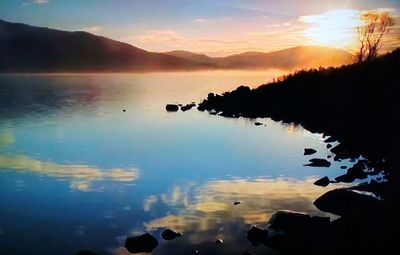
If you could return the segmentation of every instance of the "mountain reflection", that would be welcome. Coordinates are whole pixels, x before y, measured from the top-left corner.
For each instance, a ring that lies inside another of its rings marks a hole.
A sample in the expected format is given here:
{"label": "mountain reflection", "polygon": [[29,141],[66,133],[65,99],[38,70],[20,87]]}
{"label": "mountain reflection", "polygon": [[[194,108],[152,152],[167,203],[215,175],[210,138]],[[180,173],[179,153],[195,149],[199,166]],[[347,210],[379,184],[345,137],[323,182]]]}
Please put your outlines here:
{"label": "mountain reflection", "polygon": [[[272,214],[278,210],[292,210],[305,212],[316,215],[327,215],[315,208],[312,202],[323,193],[339,186],[335,185],[324,188],[313,185],[315,178],[309,178],[305,180],[283,179],[260,179],[251,180],[243,179],[210,181],[195,191],[195,196],[190,196],[195,188],[192,184],[188,186],[192,188],[182,188],[174,187],[169,195],[165,194],[157,196],[151,196],[144,201],[144,209],[149,211],[154,206],[161,203],[170,208],[170,212],[177,208],[177,213],[170,213],[163,217],[157,218],[145,223],[146,231],[157,233],[166,228],[170,228],[176,231],[184,233],[183,237],[173,241],[164,243],[154,250],[152,254],[186,254],[192,249],[202,249],[200,253],[215,254],[232,254],[249,250],[256,254],[264,253],[273,254],[275,252],[265,247],[251,247],[245,237],[247,231],[251,225],[258,225],[265,226]],[[219,238],[224,239],[224,244],[220,246],[215,246],[214,241]],[[115,254],[126,254],[124,248],[118,248]],[[232,205],[236,201],[240,201],[240,205]]]}
{"label": "mountain reflection", "polygon": [[109,180],[121,182],[131,182],[137,180],[139,177],[139,170],[135,168],[125,169],[121,168],[103,169],[88,165],[80,164],[61,164],[49,161],[45,161],[37,159],[24,155],[0,155],[0,169],[27,172],[32,172],[53,177],[60,180],[71,180],[70,188],[74,190],[89,191],[92,181]]}

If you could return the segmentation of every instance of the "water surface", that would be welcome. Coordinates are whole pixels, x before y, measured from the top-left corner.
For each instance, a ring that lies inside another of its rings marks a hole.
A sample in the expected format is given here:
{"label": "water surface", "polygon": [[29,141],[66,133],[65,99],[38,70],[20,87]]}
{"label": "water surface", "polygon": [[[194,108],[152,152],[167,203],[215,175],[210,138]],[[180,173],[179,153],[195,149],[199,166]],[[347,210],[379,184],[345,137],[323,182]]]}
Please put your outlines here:
{"label": "water surface", "polygon": [[[237,254],[249,250],[256,254],[275,253],[263,246],[251,247],[245,237],[248,227],[254,224],[264,226],[274,211],[284,209],[320,214],[311,202],[329,189],[312,185],[316,179],[324,176],[335,177],[341,173],[336,162],[329,168],[314,168],[301,166],[310,158],[303,156],[303,148],[308,147],[318,149],[317,157],[326,157],[329,153],[320,134],[312,134],[299,126],[275,122],[269,119],[229,119],[193,110],[187,112],[167,113],[164,108],[166,103],[177,102],[183,103],[200,102],[210,91],[221,93],[243,84],[255,87],[279,75],[275,72],[253,73],[212,72],[202,73],[18,75],[0,75],[0,255],[36,254],[73,254],[86,248],[101,254],[128,254],[122,246],[127,235],[150,232],[161,241],[152,254],[190,254],[191,249],[198,249],[204,254]],[[184,232],[183,237],[169,242],[162,241],[159,235],[165,227]],[[224,244],[220,246],[214,244],[216,238],[223,238]],[[262,121],[265,125],[255,126],[254,121]],[[240,205],[234,206],[233,201],[242,201]]]}

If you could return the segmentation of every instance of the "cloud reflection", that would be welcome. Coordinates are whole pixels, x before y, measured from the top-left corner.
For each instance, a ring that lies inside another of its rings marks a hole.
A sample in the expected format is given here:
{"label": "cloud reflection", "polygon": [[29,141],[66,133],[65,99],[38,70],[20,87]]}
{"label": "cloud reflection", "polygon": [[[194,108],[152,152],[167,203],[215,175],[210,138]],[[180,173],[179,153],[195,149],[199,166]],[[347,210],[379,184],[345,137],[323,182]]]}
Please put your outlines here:
{"label": "cloud reflection", "polygon": [[[155,234],[165,228],[170,228],[176,231],[185,233],[182,237],[172,243],[162,243],[152,254],[185,254],[193,248],[199,249],[202,253],[235,254],[241,251],[251,250],[254,254],[275,254],[275,252],[266,247],[252,247],[246,239],[246,233],[251,224],[265,226],[273,213],[278,210],[284,209],[304,212],[316,215],[328,215],[317,210],[312,203],[317,197],[331,189],[338,188],[336,184],[323,188],[313,184],[316,178],[311,177],[305,180],[286,179],[282,178],[274,179],[261,178],[257,179],[243,179],[210,181],[200,187],[190,184],[180,187],[176,186],[167,194],[149,196],[144,202],[144,211],[152,211],[161,204],[168,207],[167,215],[149,221],[144,224],[147,231]],[[222,238],[227,245],[215,246],[214,240]],[[122,247],[114,251],[118,255],[125,254]],[[240,205],[232,205],[236,201],[241,201]]]}
{"label": "cloud reflection", "polygon": [[[272,213],[282,209],[298,211],[314,214],[324,214],[316,209],[312,203],[317,197],[330,189],[336,188],[338,186],[331,185],[330,187],[324,188],[313,185],[315,178],[310,178],[304,181],[289,179],[282,179],[228,180],[212,181],[208,183],[200,189],[193,199],[188,199],[185,201],[194,201],[188,203],[186,207],[177,214],[173,214],[153,220],[147,223],[146,226],[149,231],[168,227],[183,232],[199,230],[206,231],[216,227],[218,225],[229,224],[235,222],[241,222],[245,224],[265,224],[269,219]],[[177,188],[173,189],[171,197],[175,197],[188,198],[189,194],[181,194],[177,195]],[[165,200],[161,200],[167,205],[172,207],[176,205],[178,201]],[[241,201],[241,205],[233,206],[234,201]],[[150,210],[147,203],[145,209]],[[152,201],[157,199],[152,195]],[[180,192],[186,189],[179,189]],[[162,198],[167,195],[161,195]]]}
{"label": "cloud reflection", "polygon": [[139,170],[136,168],[125,169],[121,168],[103,169],[88,165],[80,164],[61,164],[49,161],[45,161],[37,159],[24,155],[16,155],[10,156],[0,155],[0,169],[10,170],[25,172],[34,172],[56,178],[62,180],[66,180],[73,179],[70,186],[72,190],[91,191],[91,183],[95,181],[105,180],[109,180],[121,182],[131,182],[137,180],[139,177]]}

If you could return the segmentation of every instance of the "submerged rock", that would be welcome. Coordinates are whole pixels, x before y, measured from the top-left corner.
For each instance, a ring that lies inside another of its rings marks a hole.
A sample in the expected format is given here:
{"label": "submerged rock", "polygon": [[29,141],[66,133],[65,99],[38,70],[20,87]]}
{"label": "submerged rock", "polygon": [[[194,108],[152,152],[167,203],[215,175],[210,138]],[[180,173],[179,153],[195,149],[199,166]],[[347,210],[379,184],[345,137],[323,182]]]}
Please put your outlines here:
{"label": "submerged rock", "polygon": [[318,186],[322,186],[325,187],[329,185],[330,181],[330,179],[326,176],[314,182],[314,184]]}
{"label": "submerged rock", "polygon": [[317,150],[310,148],[305,148],[304,151],[304,155],[311,155],[316,153],[317,151]]}
{"label": "submerged rock", "polygon": [[151,234],[147,233],[139,236],[129,237],[126,239],[125,244],[125,248],[131,253],[143,253],[141,252],[149,253],[155,248],[158,246],[158,242],[156,238],[154,238]]}
{"label": "submerged rock", "polygon": [[248,232],[246,238],[247,236],[247,238],[253,246],[258,245],[264,242],[266,239],[268,232],[269,231],[256,227],[257,226],[252,226],[250,230]]}
{"label": "submerged rock", "polygon": [[324,159],[317,158],[313,158],[313,159],[308,160],[312,163],[306,164],[303,166],[319,167],[330,167],[331,163],[328,160]]}
{"label": "submerged rock", "polygon": [[179,110],[179,106],[175,104],[167,104],[166,107],[166,111],[173,112],[175,112]]}
{"label": "submerged rock", "polygon": [[361,213],[359,212],[374,210],[380,205],[381,201],[371,196],[366,195],[355,192],[348,189],[336,189],[328,192],[324,194],[314,201],[314,205],[321,211],[327,212],[342,216],[351,214],[355,215]]}
{"label": "submerged rock", "polygon": [[170,229],[167,229],[163,231],[161,235],[164,240],[172,240],[181,236],[182,236],[182,233],[179,233],[174,231]]}

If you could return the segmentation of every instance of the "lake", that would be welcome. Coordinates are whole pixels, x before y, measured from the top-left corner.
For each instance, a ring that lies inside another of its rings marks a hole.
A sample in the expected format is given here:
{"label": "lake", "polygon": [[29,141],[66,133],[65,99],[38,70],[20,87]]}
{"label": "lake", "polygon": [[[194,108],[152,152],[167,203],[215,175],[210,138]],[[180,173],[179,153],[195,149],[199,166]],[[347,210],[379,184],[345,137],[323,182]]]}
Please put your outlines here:
{"label": "lake", "polygon": [[[245,237],[251,225],[265,226],[271,215],[277,210],[285,209],[323,215],[311,204],[317,197],[336,186],[320,187],[313,185],[314,181],[326,175],[332,178],[342,173],[337,162],[333,162],[330,168],[303,167],[310,157],[327,157],[330,153],[326,148],[321,134],[313,134],[299,126],[277,122],[267,119],[224,118],[193,109],[186,112],[169,113],[164,110],[167,103],[199,103],[210,92],[222,93],[243,84],[255,87],[280,75],[277,71],[265,72],[213,72],[134,74],[118,74],[0,75],[0,255],[35,254],[70,255],[85,249],[101,254],[129,254],[123,247],[126,236],[150,232],[161,242],[152,254],[190,254],[193,249],[198,249],[201,254],[240,254],[247,250],[257,254],[274,254],[274,251],[262,246],[252,247]],[[183,233],[183,237],[170,241],[163,241],[159,235],[166,227]],[[304,156],[303,152],[307,146],[319,151],[314,156]],[[220,238],[225,241],[221,246],[213,243]],[[253,125],[260,120],[264,125]],[[232,205],[236,201],[241,201],[240,205]]]}

